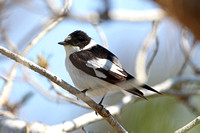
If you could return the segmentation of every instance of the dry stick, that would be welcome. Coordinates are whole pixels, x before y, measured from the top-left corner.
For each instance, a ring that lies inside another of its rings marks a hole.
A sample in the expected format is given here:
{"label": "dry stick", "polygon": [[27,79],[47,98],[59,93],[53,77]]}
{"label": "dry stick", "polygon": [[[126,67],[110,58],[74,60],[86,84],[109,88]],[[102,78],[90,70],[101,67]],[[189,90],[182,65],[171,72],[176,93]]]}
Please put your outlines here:
{"label": "dry stick", "polygon": [[0,108],[2,108],[2,107],[7,101],[12,88],[13,81],[16,74],[16,70],[18,65],[16,62],[12,67],[9,74],[7,79],[4,85],[0,95]]}
{"label": "dry stick", "polygon": [[[138,21],[159,21],[166,17],[165,12],[161,9],[155,9],[151,10],[145,10],[140,11],[130,10],[110,10],[108,13],[109,18],[110,20],[119,21],[129,21],[133,22]],[[93,13],[87,13],[83,15],[77,14],[69,14],[69,18],[72,18],[73,20],[82,21],[91,22],[91,23],[96,21],[100,19],[100,17],[99,13],[95,12],[91,12]]]}
{"label": "dry stick", "polygon": [[[189,108],[191,112],[197,116],[200,114],[200,113],[197,106],[196,108],[193,103],[191,101],[191,97],[186,98],[188,99],[181,100],[184,105]],[[199,95],[197,94],[199,93],[195,94],[195,95]]]}
{"label": "dry stick", "polygon": [[107,41],[106,36],[103,31],[99,26],[99,23],[92,23],[92,24],[95,28],[99,35],[103,43],[103,47],[107,49],[108,49],[109,46]]}
{"label": "dry stick", "polygon": [[1,53],[6,56],[27,67],[44,76],[58,85],[72,94],[76,96],[83,101],[88,104],[91,108],[102,116],[117,132],[121,133],[125,133],[127,132],[120,124],[120,123],[115,120],[108,110],[107,110],[100,105],[95,103],[94,101],[83,93],[78,90],[70,85],[66,82],[56,76],[43,68],[37,65],[36,65],[30,61],[6,49],[1,46],[0,47],[0,53]]}
{"label": "dry stick", "polygon": [[146,72],[148,76],[150,68],[150,67],[152,64],[155,58],[155,57],[157,54],[159,47],[158,35],[156,38],[156,47],[152,56],[152,57],[147,65]]}
{"label": "dry stick", "polygon": [[145,10],[140,11],[130,10],[113,10],[109,11],[108,15],[110,19],[114,20],[123,21],[159,21],[163,19],[165,17],[166,17],[165,11],[164,11],[161,9],[151,9],[153,10],[149,10],[143,11]]}
{"label": "dry stick", "polygon": [[59,13],[57,12],[59,11],[58,8],[59,10],[57,3],[55,1],[51,0],[45,0],[48,8],[50,9],[50,12],[51,10],[53,14]]}
{"label": "dry stick", "polygon": [[185,58],[185,60],[181,68],[178,73],[178,75],[182,75],[183,71],[187,65],[188,61],[192,67],[193,66],[194,66],[190,58],[193,52],[195,47],[195,43],[193,43],[189,51],[188,52],[186,47],[189,46],[190,46],[190,45],[186,36],[187,32],[186,28],[185,30],[184,28],[182,31],[181,44],[180,42],[181,47],[180,45],[183,54]]}
{"label": "dry stick", "polygon": [[51,81],[49,79],[49,81],[52,86],[52,87],[58,95],[63,97],[65,100],[66,101],[67,101],[74,104],[87,109],[92,109],[86,104],[84,104],[77,101],[78,100],[74,98],[69,96],[69,95],[63,93],[59,91],[59,90],[55,84]]}
{"label": "dry stick", "polygon": [[200,124],[200,116],[199,116],[193,120],[186,125],[179,129],[174,132],[176,133],[185,133],[191,129],[199,124]]}
{"label": "dry stick", "polygon": [[10,39],[8,36],[7,32],[5,27],[1,26],[0,29],[1,27],[1,35],[2,33],[1,37],[5,44],[7,45],[8,49],[17,53],[18,53],[18,49],[15,43],[11,40]]}
{"label": "dry stick", "polygon": [[159,23],[159,21],[155,22],[154,21],[151,32],[149,34],[146,39],[145,39],[141,48],[140,49],[136,58],[136,77],[137,77],[139,81],[144,82],[148,79],[147,78],[145,66],[146,66],[145,62],[147,57],[148,51],[149,48],[153,40],[155,39],[157,35],[157,31]]}
{"label": "dry stick", "polygon": [[[16,74],[16,72],[17,64],[14,64],[12,68],[11,67],[10,72],[7,77],[7,80],[5,80],[5,83],[0,94],[0,109],[3,105],[3,104],[7,102],[8,98],[12,88],[12,83],[14,78]],[[2,35],[2,40],[4,40],[4,41],[8,46],[9,48],[9,46],[14,47],[16,48],[14,43],[13,45],[11,41],[7,41],[9,40],[7,37],[5,28],[2,27],[1,29]],[[17,51],[19,50],[16,49],[12,49]]]}
{"label": "dry stick", "polygon": [[1,78],[5,81],[9,80],[8,79],[8,78],[0,74],[0,78]]}
{"label": "dry stick", "polygon": [[[196,95],[200,95],[200,90],[196,90],[188,92],[189,91],[182,90],[176,91],[178,90],[170,90],[171,87],[182,82],[200,82],[200,75],[196,75],[198,76],[177,77],[170,79],[167,80],[155,86],[153,86],[153,88],[157,88],[158,91],[169,95],[176,96],[187,96]],[[73,120],[64,122],[64,123],[52,126],[53,127],[66,127],[62,130],[67,131],[72,131],[91,123],[102,120],[102,117],[99,117],[95,115],[94,111],[85,114],[74,119]],[[141,100],[141,98],[130,95],[125,95],[122,99],[118,104],[106,107],[110,112],[112,115],[116,115],[120,114],[124,107],[126,107],[128,104],[133,103],[139,100]],[[161,96],[154,93],[147,91],[145,91],[145,95],[146,97],[155,96]],[[88,119],[87,120],[87,121],[84,120]],[[88,117],[91,116],[93,117]],[[66,125],[68,126],[63,126]]]}
{"label": "dry stick", "polygon": [[[26,82],[30,84],[33,87],[37,89],[40,93],[41,94],[46,98],[53,101],[58,102],[69,102],[71,103],[87,109],[92,109],[90,108],[89,107],[89,106],[80,102],[78,102],[76,98],[70,97],[69,95],[65,94],[64,94],[61,92],[59,90],[55,85],[54,83],[49,80],[50,84],[51,84],[53,89],[54,89],[57,94],[57,97],[49,93],[49,91],[44,88],[38,81],[39,80],[37,80],[33,78],[32,77],[29,73],[29,75],[26,73],[24,73]],[[61,99],[58,98],[58,96],[61,96]]]}
{"label": "dry stick", "polygon": [[[90,123],[96,122],[97,121],[102,120],[102,117],[96,116],[94,112],[94,111],[82,115],[70,121],[67,121],[63,123],[51,126],[49,126],[42,124],[37,128],[39,129],[45,126],[45,132],[51,133],[58,132],[64,132],[73,131]],[[190,82],[200,82],[200,75],[196,75],[197,76],[174,77],[176,78],[169,79],[155,86],[152,87],[155,88],[159,88],[158,92],[163,92],[163,91],[168,94],[175,96],[185,96],[196,95],[200,95],[200,91],[198,89],[193,91],[188,92],[184,90],[179,90],[181,91],[175,90],[170,90],[171,87],[181,82],[185,83]],[[141,98],[134,97],[130,95],[128,95],[124,97],[123,96],[122,101],[120,101],[117,105],[113,105],[106,108],[112,113],[110,114],[116,115],[120,113],[121,111],[127,104],[135,102]],[[12,124],[9,125],[9,128],[13,130],[11,131],[15,131],[17,128],[16,126],[14,127],[11,125],[19,125],[21,122],[19,123],[19,120],[13,120],[11,116],[7,116],[9,117],[8,120],[12,121]],[[160,96],[154,93],[145,93],[146,96]],[[6,127],[8,126],[1,122],[1,124],[4,128],[4,124]],[[35,127],[34,129],[30,128],[31,131],[34,131]],[[5,113],[5,112],[6,111],[2,112]],[[26,123],[24,122],[22,122],[22,123]],[[6,115],[1,115],[4,116]],[[29,124],[32,125],[34,124]]]}
{"label": "dry stick", "polygon": [[[12,67],[8,76],[8,80],[6,82],[1,92],[0,97],[0,108],[7,102],[10,92],[11,92],[13,80],[15,77],[18,64],[19,63],[15,63]],[[64,19],[64,16],[59,16],[61,17],[56,18],[54,22],[53,22],[41,32],[32,40],[21,54],[23,56],[25,56],[34,45],[47,33],[52,29],[59,23]],[[69,11],[69,10],[71,6],[71,0],[65,0],[65,2],[63,8],[61,9],[61,13],[65,14],[65,10]]]}
{"label": "dry stick", "polygon": [[[177,77],[170,79],[167,80],[155,86],[153,86],[153,88],[157,88],[159,92],[175,96],[183,96],[200,95],[200,91],[198,89],[196,90],[191,91],[181,90],[180,91],[176,90],[170,90],[171,87],[182,82],[184,83],[191,82],[200,82],[200,75],[195,75],[197,76],[191,76]],[[96,122],[97,121],[102,120],[102,117],[96,116],[94,112],[90,112],[90,113],[83,114],[83,115],[76,118],[70,121],[67,121],[63,123],[51,126],[46,127],[46,129],[45,131],[57,132],[62,131],[72,131],[84,126],[90,123]],[[116,105],[114,105],[107,107],[111,114],[116,115],[120,113],[121,111],[127,104],[135,102],[141,98],[134,97],[130,95],[128,95],[124,97],[123,96],[122,101],[121,101]],[[16,130],[16,127],[12,127],[13,124],[14,125],[19,125],[19,121],[16,121],[12,120],[12,125],[10,125],[13,131]],[[154,93],[150,93],[147,91],[145,91],[145,95],[149,97],[150,96],[160,96]],[[1,125],[4,127],[4,124]],[[43,124],[41,125],[46,126],[48,125],[43,125]]]}
{"label": "dry stick", "polygon": [[[12,84],[15,77],[18,64],[19,63],[15,63],[12,67],[8,76],[8,79],[5,84],[1,92],[0,97],[0,108],[2,107],[5,102],[6,102],[8,98],[12,88]],[[60,22],[64,19],[64,17],[60,17],[51,24],[40,33],[37,35],[35,39],[32,40],[34,41],[31,41],[24,51],[21,54],[21,56],[25,56],[34,45],[47,33],[52,29]]]}
{"label": "dry stick", "polygon": [[[42,95],[43,96],[49,100],[55,101],[58,102],[57,98],[58,100],[58,98],[53,95],[49,93],[49,91],[44,88],[38,81],[37,79],[32,77],[32,75],[30,75],[25,69],[23,70],[22,70],[24,77],[25,82],[26,82],[31,86],[39,91],[40,95],[41,93]],[[62,98],[61,101],[66,102],[66,100]],[[59,101],[60,103],[60,100]]]}

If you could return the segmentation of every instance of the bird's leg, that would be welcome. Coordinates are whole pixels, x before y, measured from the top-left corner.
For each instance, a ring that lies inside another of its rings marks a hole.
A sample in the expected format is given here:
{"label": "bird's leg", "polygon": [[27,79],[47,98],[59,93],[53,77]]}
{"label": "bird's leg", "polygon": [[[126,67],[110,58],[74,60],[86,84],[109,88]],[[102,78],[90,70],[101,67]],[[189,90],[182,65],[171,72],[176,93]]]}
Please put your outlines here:
{"label": "bird's leg", "polygon": [[104,95],[99,103],[99,105],[103,106],[102,103],[105,97],[105,93]]}
{"label": "bird's leg", "polygon": [[81,92],[85,94],[89,89],[85,89],[81,91]]}
{"label": "bird's leg", "polygon": [[[85,93],[84,94],[90,89],[85,89],[81,91],[81,93]],[[78,96],[77,99],[78,100],[79,100]]]}
{"label": "bird's leg", "polygon": [[[98,105],[102,106],[101,107],[101,111],[103,108],[103,107],[102,103],[104,99],[106,94],[104,94],[104,95],[101,99],[101,100]],[[95,113],[97,115],[98,115],[96,111]]]}

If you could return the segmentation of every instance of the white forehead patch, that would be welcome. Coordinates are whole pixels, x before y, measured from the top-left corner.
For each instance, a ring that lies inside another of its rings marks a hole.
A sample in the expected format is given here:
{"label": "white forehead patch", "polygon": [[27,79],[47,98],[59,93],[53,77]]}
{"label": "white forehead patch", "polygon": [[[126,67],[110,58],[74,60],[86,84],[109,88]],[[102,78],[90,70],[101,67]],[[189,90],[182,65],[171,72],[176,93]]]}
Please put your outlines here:
{"label": "white forehead patch", "polygon": [[67,41],[71,40],[71,36],[69,34],[65,40],[66,41]]}
{"label": "white forehead patch", "polygon": [[98,58],[96,59],[88,60],[86,65],[89,67],[94,69],[94,70],[99,71],[95,69],[98,69],[96,68],[101,68],[107,71],[111,71],[125,77],[127,76],[125,75],[121,72],[119,72],[124,70],[113,63],[109,60],[107,59],[102,59]]}

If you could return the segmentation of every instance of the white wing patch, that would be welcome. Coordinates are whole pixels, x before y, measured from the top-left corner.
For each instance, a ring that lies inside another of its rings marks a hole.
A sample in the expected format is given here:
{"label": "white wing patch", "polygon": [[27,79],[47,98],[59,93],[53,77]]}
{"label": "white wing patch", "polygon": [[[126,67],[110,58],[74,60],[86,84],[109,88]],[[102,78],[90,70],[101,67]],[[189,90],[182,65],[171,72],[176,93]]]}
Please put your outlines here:
{"label": "white wing patch", "polygon": [[[122,76],[126,76],[125,77],[127,76],[122,73],[119,71],[123,71],[123,69],[119,67],[110,61],[111,60],[106,59],[102,59],[98,58],[99,59],[88,60],[86,65],[91,68],[93,68],[96,74],[103,78],[106,78],[106,74],[105,76],[102,75],[105,75],[101,72],[97,70],[95,69],[100,68],[101,68],[107,71],[111,71],[118,74]],[[98,73],[96,72],[98,71]]]}
{"label": "white wing patch", "polygon": [[94,70],[96,75],[97,76],[101,78],[107,78],[107,76],[101,72],[97,70]]}

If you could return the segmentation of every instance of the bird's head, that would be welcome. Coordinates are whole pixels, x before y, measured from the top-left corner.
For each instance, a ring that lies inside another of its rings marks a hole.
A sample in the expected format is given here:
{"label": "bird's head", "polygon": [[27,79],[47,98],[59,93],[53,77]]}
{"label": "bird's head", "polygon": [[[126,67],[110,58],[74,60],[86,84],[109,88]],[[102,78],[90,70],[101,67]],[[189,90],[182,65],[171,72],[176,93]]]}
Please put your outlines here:
{"label": "bird's head", "polygon": [[66,48],[64,49],[70,52],[70,53],[74,52],[78,52],[79,51],[89,44],[91,40],[91,39],[85,32],[78,30],[76,31],[75,31],[68,35],[64,41],[63,42],[59,42],[58,44],[62,45]]}

